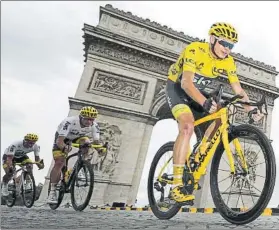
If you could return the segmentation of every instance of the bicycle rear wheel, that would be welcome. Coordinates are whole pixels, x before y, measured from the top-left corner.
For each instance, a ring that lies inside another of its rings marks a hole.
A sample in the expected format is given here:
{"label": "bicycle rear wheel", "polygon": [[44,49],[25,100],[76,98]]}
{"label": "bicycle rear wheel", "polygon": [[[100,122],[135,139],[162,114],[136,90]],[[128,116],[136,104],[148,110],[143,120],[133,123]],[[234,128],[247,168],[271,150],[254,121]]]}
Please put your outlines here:
{"label": "bicycle rear wheel", "polygon": [[33,174],[28,172],[23,172],[23,176],[24,180],[22,184],[21,191],[22,195],[22,199],[24,204],[27,208],[31,208],[33,205],[35,201],[36,195],[36,189],[35,180]]}
{"label": "bicycle rear wheel", "polygon": [[16,185],[14,177],[10,182],[11,182],[13,183],[8,183],[8,188],[9,194],[7,198],[6,199],[6,205],[9,207],[13,207],[15,205],[16,199]]}
{"label": "bicycle rear wheel", "polygon": [[[70,189],[71,197],[71,201],[73,208],[77,211],[81,211],[85,209],[88,205],[90,201],[93,192],[94,184],[94,173],[92,165],[87,161],[83,160],[82,160],[80,164],[76,169],[74,173],[73,178]],[[75,198],[76,190],[76,188],[82,187],[86,187],[89,186],[89,189],[86,196],[85,200],[82,204],[78,204]],[[84,176],[83,178],[81,174],[82,170],[84,173],[85,178]],[[79,175],[80,172],[80,177]]]}
{"label": "bicycle rear wheel", "polygon": [[[237,165],[237,154],[234,154],[236,171],[236,175],[229,175],[228,178],[232,180],[229,183],[231,187],[230,193],[226,192],[228,189],[222,192],[221,183],[224,179],[218,182],[218,174],[219,170],[226,171],[230,174],[230,170],[223,170],[219,169],[221,164],[220,163],[224,150],[223,144],[220,144],[217,149],[212,161],[210,179],[212,197],[215,205],[222,217],[231,223],[240,225],[251,222],[260,216],[268,204],[271,198],[275,183],[276,169],[274,153],[270,142],[264,133],[257,128],[247,124],[235,126],[229,134],[229,142],[232,142],[236,138],[244,140],[251,146],[247,150],[243,149],[244,155],[249,169],[248,173],[243,173],[243,169]],[[234,201],[239,201],[241,196],[243,206],[248,203],[249,193],[252,199],[249,201],[255,205],[251,208],[233,208],[228,206],[230,195],[239,194],[239,198]],[[265,172],[266,177],[260,177],[260,183],[254,184],[256,180],[255,177],[260,173],[256,171],[255,167],[261,165],[259,171],[261,172]],[[263,184],[263,189],[260,195],[256,193],[260,191],[257,187]],[[259,149],[263,152],[263,156],[260,160],[259,153]],[[222,198],[222,194],[224,197],[228,196],[228,201],[226,205],[225,200]],[[265,165],[265,170],[262,169],[264,163]],[[257,203],[253,200],[258,198]],[[221,176],[223,172],[219,175]],[[256,162],[258,161],[263,163]]]}

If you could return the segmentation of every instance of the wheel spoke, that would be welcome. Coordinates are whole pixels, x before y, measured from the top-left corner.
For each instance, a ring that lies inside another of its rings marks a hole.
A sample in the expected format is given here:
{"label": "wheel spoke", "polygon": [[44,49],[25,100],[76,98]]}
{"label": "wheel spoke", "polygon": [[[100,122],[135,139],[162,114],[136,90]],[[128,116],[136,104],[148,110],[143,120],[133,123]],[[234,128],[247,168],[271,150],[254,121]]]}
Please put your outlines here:
{"label": "wheel spoke", "polygon": [[255,174],[253,175],[261,177],[265,179],[267,177],[260,176],[262,175]]}
{"label": "wheel spoke", "polygon": [[217,170],[228,172],[232,172],[230,170],[219,169]]}
{"label": "wheel spoke", "polygon": [[237,200],[236,207],[236,209],[239,201],[240,195],[241,197],[241,193],[243,186],[243,180],[242,183],[240,190],[239,196]]}
{"label": "wheel spoke", "polygon": [[259,163],[255,165],[250,165],[250,167],[254,167],[258,165],[260,165],[265,163],[267,162],[263,162]]}
{"label": "wheel spoke", "polygon": [[224,181],[225,180],[226,180],[232,176],[230,174],[229,176],[225,178],[220,181],[217,182],[220,183]]}

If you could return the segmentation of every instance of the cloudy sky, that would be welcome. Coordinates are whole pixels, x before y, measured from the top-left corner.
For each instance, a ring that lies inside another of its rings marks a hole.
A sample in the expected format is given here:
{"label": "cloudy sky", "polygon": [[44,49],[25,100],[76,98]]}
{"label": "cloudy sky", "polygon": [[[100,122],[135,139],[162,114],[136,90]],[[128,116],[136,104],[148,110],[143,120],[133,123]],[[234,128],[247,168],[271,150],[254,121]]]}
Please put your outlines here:
{"label": "cloudy sky", "polygon": [[[84,66],[82,29],[84,23],[97,26],[99,18],[99,7],[109,3],[118,8],[157,22],[195,37],[207,38],[207,32],[210,24],[216,21],[229,21],[238,28],[240,36],[240,43],[236,46],[234,51],[274,66],[279,70],[278,25],[278,2],[185,2],[103,2],[97,2],[2,2],[1,7],[1,126],[1,154],[11,142],[21,139],[28,132],[34,132],[40,134],[41,156],[45,159],[46,169],[35,172],[37,182],[43,182],[46,175],[52,159],[51,149],[55,131],[59,122],[67,116],[69,111],[68,96],[74,96]],[[150,161],[157,150],[162,144],[170,140],[174,140],[177,134],[176,124],[172,121],[165,120],[157,123],[152,135],[144,171],[138,195],[138,205],[147,205],[146,190],[146,178]],[[279,98],[275,103],[273,114],[273,125],[271,134],[278,164],[279,162],[279,136],[275,129],[279,127]],[[279,177],[278,175],[276,187],[270,206],[277,206],[279,202]],[[279,75],[276,82],[279,87]]]}

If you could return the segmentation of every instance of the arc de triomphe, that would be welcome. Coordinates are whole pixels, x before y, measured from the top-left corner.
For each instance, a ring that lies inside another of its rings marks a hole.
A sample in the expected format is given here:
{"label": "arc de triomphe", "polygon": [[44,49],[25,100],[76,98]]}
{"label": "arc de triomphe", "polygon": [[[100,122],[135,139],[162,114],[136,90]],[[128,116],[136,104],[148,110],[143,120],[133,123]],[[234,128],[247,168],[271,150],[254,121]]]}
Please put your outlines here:
{"label": "arc de triomphe", "polygon": [[[110,204],[114,202],[120,202],[130,205],[135,202],[153,127],[160,119],[172,118],[165,100],[164,91],[168,68],[176,59],[183,48],[193,41],[199,40],[161,25],[155,22],[135,16],[131,13],[114,8],[110,4],[104,7],[100,7],[100,18],[98,26],[84,25],[85,66],[75,96],[69,98],[70,110],[69,115],[77,114],[79,109],[85,105],[92,105],[98,109],[100,113],[98,120],[100,124],[103,140],[108,140],[111,146],[108,153],[105,157],[98,159],[99,163],[95,166],[95,186],[91,204],[95,205]],[[268,118],[256,125],[269,136],[270,132],[274,101],[279,95],[279,90],[275,85],[275,78],[278,73],[275,68],[239,54],[233,54],[237,65],[237,72],[243,86],[252,100],[260,100],[262,93],[268,96]],[[195,201],[195,207],[203,207],[203,201],[209,197],[210,193],[207,186],[203,186],[202,192]],[[247,122],[247,117],[245,113],[239,112],[233,118],[235,123]],[[39,201],[45,201],[49,180],[49,171]],[[219,81],[225,83],[225,93],[233,94],[227,83],[227,79],[224,75]],[[208,177],[205,177],[204,183],[208,183]]]}

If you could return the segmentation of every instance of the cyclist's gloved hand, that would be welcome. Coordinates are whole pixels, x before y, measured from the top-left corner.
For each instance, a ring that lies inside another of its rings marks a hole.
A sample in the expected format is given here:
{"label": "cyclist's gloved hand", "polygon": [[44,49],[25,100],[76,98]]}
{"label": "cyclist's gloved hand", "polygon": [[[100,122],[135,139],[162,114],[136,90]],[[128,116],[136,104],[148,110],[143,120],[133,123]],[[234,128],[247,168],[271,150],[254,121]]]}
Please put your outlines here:
{"label": "cyclist's gloved hand", "polygon": [[8,174],[13,174],[14,172],[14,168],[12,167],[10,167],[8,172],[10,173]]}
{"label": "cyclist's gloved hand", "polygon": [[69,145],[65,145],[63,149],[62,148],[62,152],[68,154],[70,151],[71,153],[72,147]]}
{"label": "cyclist's gloved hand", "polygon": [[44,162],[42,158],[40,161],[41,162],[37,164],[37,165],[39,169],[43,169],[44,167]]}
{"label": "cyclist's gloved hand", "polygon": [[216,112],[217,110],[217,104],[212,98],[208,98],[207,101],[206,99],[203,105],[203,109],[207,112],[211,114],[212,113]]}
{"label": "cyclist's gloved hand", "polygon": [[252,109],[248,112],[249,122],[251,125],[253,122],[257,122],[261,120],[264,116],[264,114],[259,112],[261,111],[260,110],[256,108],[250,108]]}
{"label": "cyclist's gloved hand", "polygon": [[91,145],[91,143],[90,142],[86,142],[80,145],[80,149],[89,149]]}
{"label": "cyclist's gloved hand", "polygon": [[106,150],[104,149],[97,149],[97,151],[100,157],[101,155],[101,157],[104,156],[106,154]]}

